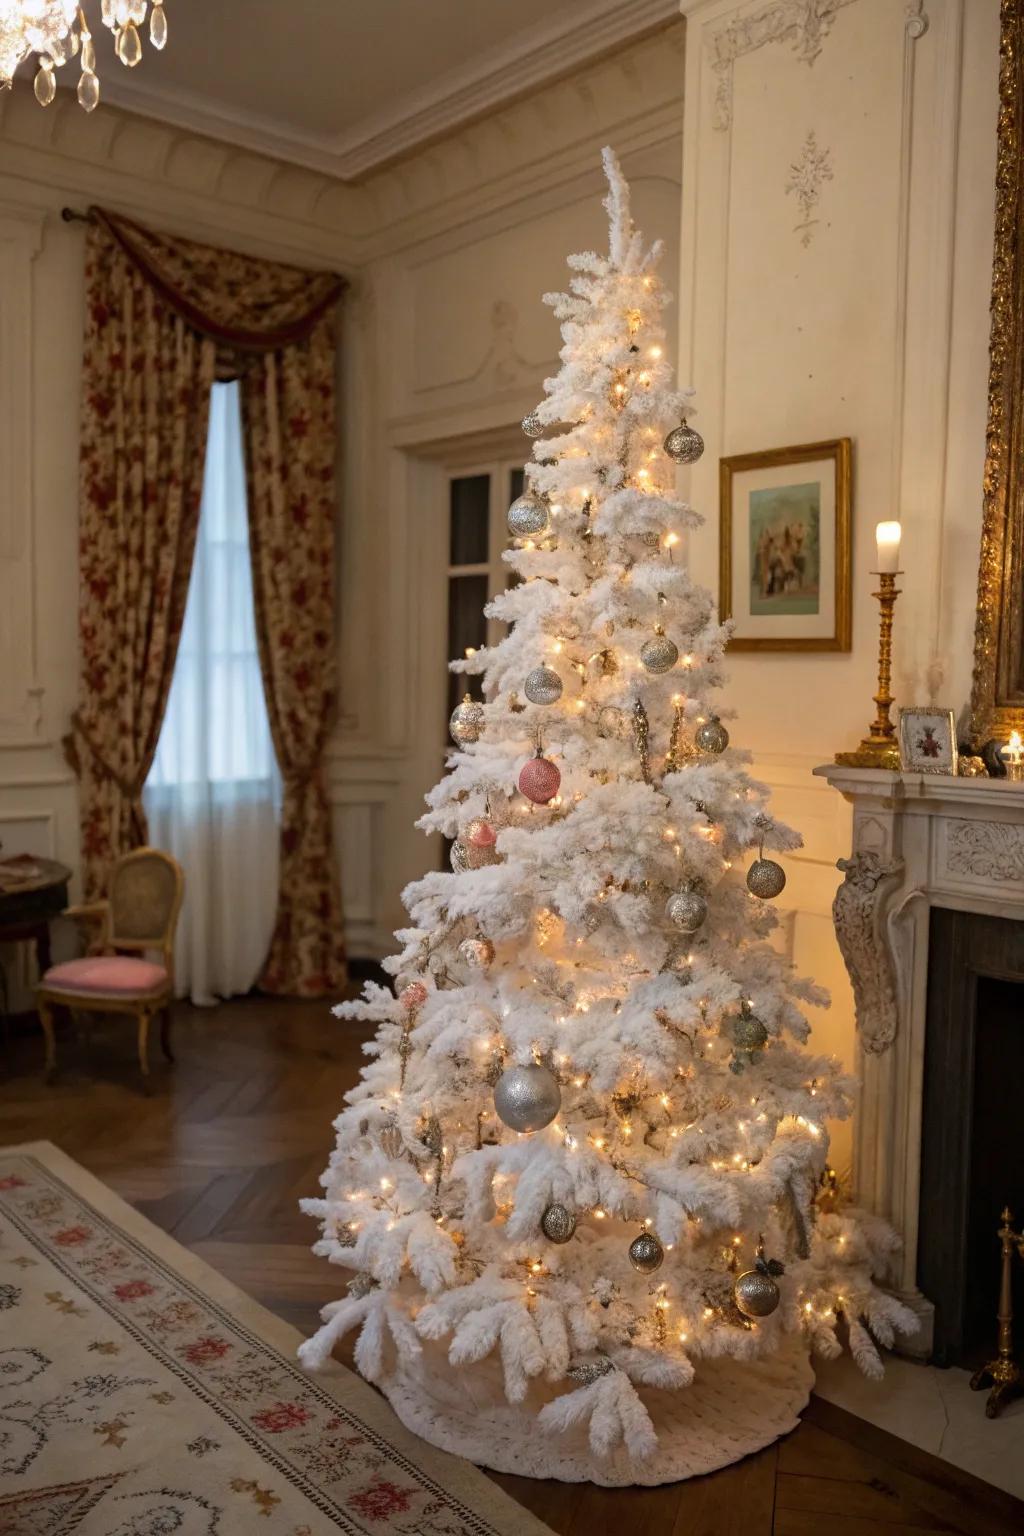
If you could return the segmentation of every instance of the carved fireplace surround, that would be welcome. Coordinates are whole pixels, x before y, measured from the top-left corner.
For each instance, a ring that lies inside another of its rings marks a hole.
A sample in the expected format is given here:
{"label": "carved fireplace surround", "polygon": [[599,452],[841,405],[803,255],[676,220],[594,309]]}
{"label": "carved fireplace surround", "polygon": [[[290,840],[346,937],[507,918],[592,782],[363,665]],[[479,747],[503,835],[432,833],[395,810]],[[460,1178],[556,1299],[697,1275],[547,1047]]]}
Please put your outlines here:
{"label": "carved fireplace surround", "polygon": [[999,780],[878,771],[827,765],[815,769],[853,805],[852,856],[838,862],[846,877],[836,893],[833,911],[838,940],[853,985],[862,1083],[854,1125],[854,1191],[859,1204],[887,1218],[903,1238],[903,1250],[892,1279],[894,1287],[921,1317],[921,1329],[908,1352],[930,1354],[934,1308],[916,1287],[930,910],[934,906],[1024,921],[1024,786]]}

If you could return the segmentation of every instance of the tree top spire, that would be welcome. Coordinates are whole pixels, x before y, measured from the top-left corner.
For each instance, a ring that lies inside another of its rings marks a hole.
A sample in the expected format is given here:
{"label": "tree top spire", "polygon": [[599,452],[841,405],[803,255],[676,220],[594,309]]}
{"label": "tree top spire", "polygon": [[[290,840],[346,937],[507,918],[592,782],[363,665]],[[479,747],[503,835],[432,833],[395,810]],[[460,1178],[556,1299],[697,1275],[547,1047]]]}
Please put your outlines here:
{"label": "tree top spire", "polygon": [[609,188],[603,203],[609,217],[609,240],[610,254],[613,264],[618,267],[623,266],[627,259],[634,233],[634,227],[631,213],[630,190],[614,150],[609,146],[602,148],[602,161]]}

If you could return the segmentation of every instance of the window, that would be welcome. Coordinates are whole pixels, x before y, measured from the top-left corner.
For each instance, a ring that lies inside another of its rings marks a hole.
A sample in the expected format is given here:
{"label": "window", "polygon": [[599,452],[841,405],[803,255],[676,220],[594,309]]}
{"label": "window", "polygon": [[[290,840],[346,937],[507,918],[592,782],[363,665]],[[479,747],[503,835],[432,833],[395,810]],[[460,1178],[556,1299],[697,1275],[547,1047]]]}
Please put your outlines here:
{"label": "window", "polygon": [[265,784],[277,776],[259,665],[250,564],[239,386],[234,382],[213,386],[201,515],[183,630],[165,719],[147,787],[194,784]]}

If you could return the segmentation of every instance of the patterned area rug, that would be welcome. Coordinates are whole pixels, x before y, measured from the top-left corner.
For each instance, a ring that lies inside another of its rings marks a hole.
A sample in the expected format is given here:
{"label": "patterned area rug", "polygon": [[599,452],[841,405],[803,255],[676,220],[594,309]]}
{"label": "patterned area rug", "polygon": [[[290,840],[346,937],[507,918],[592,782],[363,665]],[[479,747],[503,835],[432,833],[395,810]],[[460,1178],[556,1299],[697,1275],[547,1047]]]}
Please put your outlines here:
{"label": "patterned area rug", "polygon": [[550,1532],[467,1463],[435,1450],[407,1432],[376,1393],[339,1364],[311,1379],[293,1362],[299,1335],[201,1263],[47,1142],[0,1150],[0,1533],[5,1536],[321,1536],[334,1531],[371,1536],[544,1536]]}

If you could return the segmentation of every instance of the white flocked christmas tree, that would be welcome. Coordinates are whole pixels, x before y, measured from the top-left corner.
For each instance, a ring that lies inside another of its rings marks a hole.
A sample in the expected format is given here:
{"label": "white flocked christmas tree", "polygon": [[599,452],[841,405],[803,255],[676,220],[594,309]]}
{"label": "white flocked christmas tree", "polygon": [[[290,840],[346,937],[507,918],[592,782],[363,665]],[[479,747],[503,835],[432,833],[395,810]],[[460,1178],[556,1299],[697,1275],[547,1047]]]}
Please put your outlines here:
{"label": "white flocked christmas tree", "polygon": [[411,921],[386,967],[396,980],[335,1011],[377,1026],[361,1081],[340,1113],[323,1197],[303,1204],[323,1225],[317,1251],[352,1274],[302,1358],[313,1368],[354,1328],[356,1364],[422,1435],[497,1467],[570,1478],[655,1482],[731,1461],[790,1427],[809,1390],[808,1348],[829,1358],[845,1339],[867,1375],[881,1374],[877,1348],[915,1320],[877,1285],[895,1243],[884,1223],[843,1206],[827,1176],[826,1120],[849,1114],[852,1088],[833,1059],[810,1053],[804,1007],[828,1001],[771,943],[783,870],[771,855],[799,847],[799,837],[775,820],[715,706],[728,633],[681,557],[700,518],[675,495],[675,469],[702,449],[666,360],[658,244],[648,248],[632,225],[628,189],[613,153],[606,149],[610,254],[572,256],[570,293],[547,296],[562,326],[561,367],[523,428],[535,441],[523,496],[510,508],[507,564],[520,580],[493,598],[486,612],[509,627],[503,640],[452,666],[484,677],[484,703],[466,701],[452,716],[456,749],[419,825],[453,840],[452,871],[428,873],[404,893]]}

